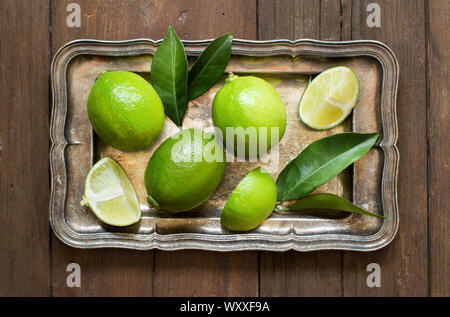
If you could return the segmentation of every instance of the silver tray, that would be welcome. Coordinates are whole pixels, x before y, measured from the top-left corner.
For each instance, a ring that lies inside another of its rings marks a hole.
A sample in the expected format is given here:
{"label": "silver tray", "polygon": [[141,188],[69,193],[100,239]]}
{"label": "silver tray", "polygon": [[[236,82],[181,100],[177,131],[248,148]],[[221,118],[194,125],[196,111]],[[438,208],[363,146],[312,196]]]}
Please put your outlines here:
{"label": "silver tray", "polygon": [[[120,152],[108,146],[95,136],[88,120],[86,106],[88,92],[96,77],[103,70],[126,70],[136,72],[148,79],[152,57],[160,42],[146,39],[114,42],[91,40],[78,40],[66,44],[54,56],[51,67],[53,103],[50,132],[51,144],[50,155],[51,189],[49,212],[51,226],[57,237],[70,246],[81,248],[115,247],[137,249],[198,249],[222,251],[251,250],[264,250],[281,251],[292,249],[302,251],[333,249],[368,251],[384,247],[392,241],[398,229],[397,176],[399,154],[397,148],[396,96],[398,81],[398,63],[392,51],[382,43],[371,41],[332,42],[309,40],[290,40],[261,41],[233,40],[232,56],[226,70],[239,74],[253,74],[265,78],[277,89],[286,105],[288,123],[286,132],[278,148],[261,162],[227,162],[226,173],[218,189],[209,200],[192,212],[177,214],[151,209],[146,202],[143,175],[146,164],[155,149],[169,136],[179,129],[167,118],[162,135],[147,150],[131,153]],[[241,178],[257,165],[272,164],[270,170],[275,179],[284,166],[314,140],[342,131],[380,132],[380,140],[365,156],[317,191],[338,194],[371,211],[385,215],[385,219],[342,213],[323,213],[282,214],[274,212],[261,226],[249,233],[231,233],[220,226],[220,211],[229,194]],[[351,116],[336,128],[326,131],[313,131],[299,122],[297,111],[299,99],[310,77],[334,65],[347,65],[357,73],[361,83],[360,99]],[[95,218],[88,208],[79,205],[83,193],[85,176],[94,162],[104,155],[111,156],[121,163],[134,185],[141,203],[142,218],[139,223],[130,227],[118,229],[103,224]],[[198,123],[195,119],[201,118],[204,130],[212,129],[210,109],[213,97],[223,83],[223,79],[204,95],[190,102],[183,126],[190,127]],[[190,63],[207,46],[210,41],[183,41]]]}

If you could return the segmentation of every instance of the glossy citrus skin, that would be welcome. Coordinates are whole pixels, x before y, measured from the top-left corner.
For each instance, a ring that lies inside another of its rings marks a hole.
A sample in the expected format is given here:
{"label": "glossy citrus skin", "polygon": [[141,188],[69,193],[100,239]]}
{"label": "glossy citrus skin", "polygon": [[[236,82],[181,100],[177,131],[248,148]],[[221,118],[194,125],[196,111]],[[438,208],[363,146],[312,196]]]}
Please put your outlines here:
{"label": "glossy citrus skin", "polygon": [[[178,212],[191,210],[198,206],[214,193],[224,175],[225,167],[225,155],[223,149],[217,142],[214,135],[198,130],[188,129],[183,130],[166,140],[153,154],[147,165],[144,179],[149,201],[155,208],[168,211]],[[205,155],[202,155],[202,151],[216,154],[216,160],[205,159]]]}
{"label": "glossy citrus skin", "polygon": [[234,231],[249,231],[254,229],[260,225],[272,212],[275,207],[277,200],[277,193],[275,183],[271,175],[265,172],[261,168],[257,168],[248,173],[232,192],[223,209],[221,216],[221,224],[228,229]]}
{"label": "glossy citrus skin", "polygon": [[89,119],[97,135],[106,143],[122,151],[134,151],[146,148],[159,136],[163,128],[165,116],[162,102],[153,87],[144,79],[140,76],[131,72],[121,71],[103,72],[97,79],[90,91],[88,98],[87,106]]}
{"label": "glossy citrus skin", "polygon": [[[258,145],[264,135],[260,129],[267,128],[267,140],[266,138],[267,151],[283,137],[286,126],[286,111],[282,99],[274,88],[264,80],[260,78],[252,76],[246,76],[240,77],[231,74],[224,85],[216,94],[213,102],[212,111],[212,116],[214,125],[222,130],[225,145],[231,144],[233,140],[227,140],[226,127],[236,128],[241,127],[244,129],[251,127],[257,128],[257,139],[256,144],[249,139],[249,137],[241,134],[234,137],[234,151],[236,154],[238,142],[245,142],[246,157],[249,155],[249,148],[254,145],[257,150],[257,155],[261,154]],[[272,127],[278,128],[278,137],[272,142]]]}

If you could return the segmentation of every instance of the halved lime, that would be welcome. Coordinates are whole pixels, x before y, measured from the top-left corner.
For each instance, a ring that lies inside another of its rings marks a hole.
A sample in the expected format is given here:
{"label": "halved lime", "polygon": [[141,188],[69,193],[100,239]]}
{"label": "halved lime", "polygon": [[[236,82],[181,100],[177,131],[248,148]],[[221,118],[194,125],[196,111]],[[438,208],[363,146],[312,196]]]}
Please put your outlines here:
{"label": "halved lime", "polygon": [[343,66],[339,66],[328,69],[319,74],[307,87],[301,99],[299,106],[299,113],[301,121],[313,129],[322,130],[333,128],[342,122],[348,116],[355,106],[359,96],[359,81],[357,76],[350,68]]}
{"label": "halved lime", "polygon": [[95,164],[90,170],[86,178],[85,185],[85,193],[80,204],[89,206],[95,215],[103,222],[115,226],[127,226],[135,223],[139,221],[141,217],[141,212],[137,195],[131,182],[121,166],[116,161],[109,157],[104,157]]}

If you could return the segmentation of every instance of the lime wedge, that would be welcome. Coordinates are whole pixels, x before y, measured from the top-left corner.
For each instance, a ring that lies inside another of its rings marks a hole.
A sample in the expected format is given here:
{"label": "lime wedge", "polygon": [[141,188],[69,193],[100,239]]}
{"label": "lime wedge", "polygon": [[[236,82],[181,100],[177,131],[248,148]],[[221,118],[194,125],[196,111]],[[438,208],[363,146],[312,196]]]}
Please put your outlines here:
{"label": "lime wedge", "polygon": [[95,164],[90,170],[86,178],[85,185],[85,193],[80,204],[89,206],[93,213],[103,222],[115,226],[127,226],[135,223],[139,221],[141,217],[141,212],[137,195],[129,179],[121,166],[116,161],[109,157],[104,157]]}
{"label": "lime wedge", "polygon": [[355,106],[359,95],[359,81],[357,76],[350,68],[343,66],[339,66],[328,69],[319,74],[307,87],[300,101],[299,108],[299,113],[301,121],[313,129],[322,130],[329,129],[338,125],[349,115]]}

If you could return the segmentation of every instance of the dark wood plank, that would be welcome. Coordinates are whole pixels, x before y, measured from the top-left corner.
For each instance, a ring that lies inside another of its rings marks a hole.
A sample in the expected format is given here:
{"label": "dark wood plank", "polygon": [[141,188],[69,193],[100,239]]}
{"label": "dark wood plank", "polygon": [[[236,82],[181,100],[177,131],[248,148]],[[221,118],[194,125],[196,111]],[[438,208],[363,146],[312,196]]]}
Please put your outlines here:
{"label": "dark wood plank", "polygon": [[[335,251],[302,253],[292,251],[282,253],[260,252],[260,296],[340,296],[342,292],[341,282],[342,268],[342,252]],[[306,38],[336,40],[341,40],[340,0],[306,1],[265,1],[258,2],[259,20],[259,39],[287,38],[291,39]]]}
{"label": "dark wood plank", "polygon": [[[80,250],[68,248],[53,236],[53,255],[52,274],[53,294],[58,296],[75,295],[103,295],[144,295],[163,294],[169,296],[180,296],[184,294],[201,295],[210,294],[236,296],[255,296],[257,292],[258,262],[256,253],[241,253],[219,254],[196,251],[172,252],[153,251],[143,252],[120,250]],[[144,37],[158,39],[164,36],[168,25],[173,25],[182,39],[200,39],[211,38],[230,31],[237,38],[256,39],[256,1],[237,0],[224,2],[198,1],[193,2],[181,1],[94,1],[84,0],[75,1],[81,6],[81,28],[68,28],[66,24],[67,15],[66,6],[73,1],[53,1],[52,3],[52,48],[54,53],[65,42],[79,38],[89,38],[111,40],[120,40]],[[66,267],[70,263],[79,263],[82,271],[82,285],[80,289],[68,288],[65,284],[67,274]],[[228,281],[231,276],[234,280]]]}
{"label": "dark wood plank", "polygon": [[341,0],[321,0],[320,5],[320,40],[342,40],[342,35],[341,28],[342,30],[341,11]]}
{"label": "dark wood plank", "polygon": [[1,106],[0,127],[0,210],[0,296],[50,296],[48,202],[49,191],[48,158],[49,143],[48,139],[49,117],[49,62],[50,58],[49,45],[50,40],[49,25],[49,1],[10,1],[0,0],[0,28],[2,32],[0,43],[0,102]]}
{"label": "dark wood plank", "polygon": [[324,296],[341,296],[342,251],[328,251],[301,253],[294,251],[289,251],[283,253],[261,252],[260,259],[260,296],[281,296],[288,297],[305,296],[309,297]]}
{"label": "dark wood plank", "polygon": [[[61,242],[53,235],[52,281],[52,296],[153,296],[153,252],[139,252],[132,250],[117,250],[111,249],[89,250],[80,250],[68,247]],[[77,263],[80,267],[80,287],[68,287],[66,280],[69,275],[72,271],[67,272],[67,266],[72,263]]]}
{"label": "dark wood plank", "polygon": [[[381,8],[381,27],[369,28],[366,23],[368,4],[375,1],[353,1],[352,14],[353,18],[352,39],[369,39],[382,41],[391,47],[399,60],[400,74],[397,109],[399,132],[398,144],[400,152],[400,165],[398,179],[398,199],[400,214],[400,228],[397,236],[390,246],[375,252],[365,253],[344,253],[344,269],[343,276],[345,296],[428,296],[428,245],[427,200],[427,172],[426,85],[425,44],[425,6],[424,1],[399,0],[378,2]],[[366,283],[367,275],[366,268],[369,263],[379,263],[381,270],[381,288],[369,288]]]}
{"label": "dark wood plank", "polygon": [[169,25],[174,26],[180,38],[187,40],[206,39],[220,35],[227,31],[232,32],[235,37],[250,39],[254,39],[256,35],[256,24],[255,1],[235,0],[223,2],[202,0],[198,1],[185,1],[181,0],[171,1],[147,1],[143,0],[135,1],[127,1],[113,0],[103,1],[97,0],[93,1],[85,0],[76,1],[81,7],[81,28],[67,28],[66,19],[69,13],[66,9],[67,5],[73,2],[68,0],[58,1],[53,0],[52,5],[53,18],[58,19],[52,23],[58,23],[57,28],[52,30],[52,39],[53,47],[57,48],[69,40],[89,37],[94,39],[123,40],[138,38],[149,38],[158,39],[164,37]]}
{"label": "dark wood plank", "polygon": [[352,10],[353,0],[341,0],[341,28],[342,32],[341,37],[344,40],[351,40],[352,38],[352,28],[353,14]]}
{"label": "dark wood plank", "polygon": [[258,0],[258,39],[263,40],[280,39],[314,38],[319,40],[320,34],[320,0],[309,1],[305,0],[300,1],[294,0],[282,0],[278,1],[268,0]]}
{"label": "dark wood plank", "polygon": [[449,114],[449,93],[450,72],[448,68],[450,64],[450,40],[448,33],[450,26],[448,17],[450,13],[450,2],[444,0],[434,1],[427,1],[429,30],[428,35],[428,70],[429,88],[428,111],[429,165],[429,194],[430,248],[430,295],[435,296],[450,296],[450,241],[449,237],[450,225],[450,218],[448,214],[450,207],[449,189],[450,187],[449,152],[450,145],[448,136],[450,135]]}
{"label": "dark wood plank", "polygon": [[197,251],[158,252],[157,251],[155,260],[155,273],[154,296],[184,296],[188,297],[197,296],[258,296],[258,258],[256,252],[240,252],[224,253]]}

